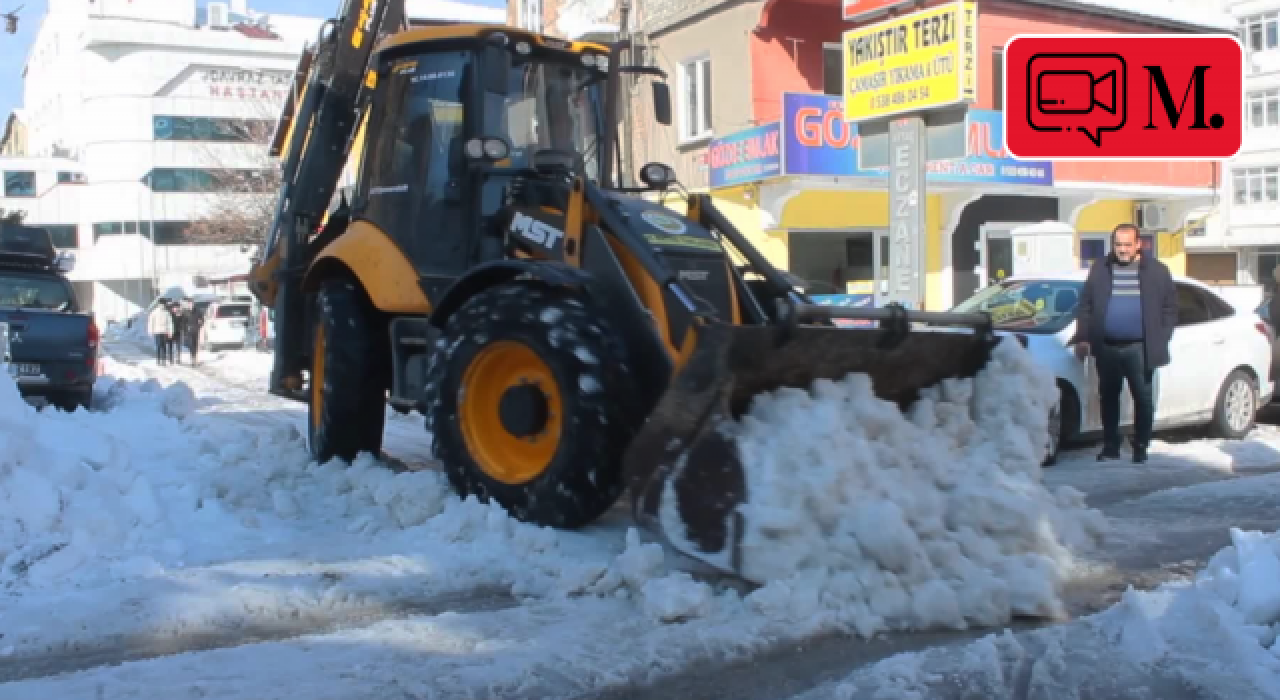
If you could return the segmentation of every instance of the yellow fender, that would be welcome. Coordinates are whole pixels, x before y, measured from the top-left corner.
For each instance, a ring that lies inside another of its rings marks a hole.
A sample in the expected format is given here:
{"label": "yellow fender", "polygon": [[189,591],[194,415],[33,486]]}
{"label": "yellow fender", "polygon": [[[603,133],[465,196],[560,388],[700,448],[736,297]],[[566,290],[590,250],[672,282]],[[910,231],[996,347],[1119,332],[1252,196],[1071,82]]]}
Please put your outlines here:
{"label": "yellow fender", "polygon": [[404,314],[429,314],[432,306],[419,285],[419,275],[400,248],[376,226],[366,221],[353,221],[345,231],[323,249],[311,263],[305,276],[303,288],[308,293],[314,293],[321,281],[344,269],[354,275],[376,309],[387,313]]}

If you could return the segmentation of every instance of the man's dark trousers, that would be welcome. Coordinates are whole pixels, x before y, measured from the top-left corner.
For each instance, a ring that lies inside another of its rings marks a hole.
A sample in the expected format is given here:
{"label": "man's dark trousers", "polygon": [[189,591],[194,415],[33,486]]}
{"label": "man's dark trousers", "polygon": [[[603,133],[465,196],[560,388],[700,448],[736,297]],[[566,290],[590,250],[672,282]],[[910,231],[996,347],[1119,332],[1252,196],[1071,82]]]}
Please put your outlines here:
{"label": "man's dark trousers", "polygon": [[1152,435],[1154,412],[1152,389],[1154,371],[1145,368],[1144,346],[1142,341],[1114,343],[1103,341],[1095,350],[1097,371],[1099,380],[1099,396],[1102,422],[1104,427],[1104,450],[1109,453],[1119,452],[1121,441],[1118,428],[1120,415],[1121,393],[1123,386],[1127,381],[1134,408],[1134,429],[1133,444],[1135,448],[1145,451],[1149,446]]}
{"label": "man's dark trousers", "polygon": [[167,336],[160,334],[155,334],[154,337],[156,344],[156,350],[157,362],[162,365],[166,363],[168,356],[168,348],[169,340]]}

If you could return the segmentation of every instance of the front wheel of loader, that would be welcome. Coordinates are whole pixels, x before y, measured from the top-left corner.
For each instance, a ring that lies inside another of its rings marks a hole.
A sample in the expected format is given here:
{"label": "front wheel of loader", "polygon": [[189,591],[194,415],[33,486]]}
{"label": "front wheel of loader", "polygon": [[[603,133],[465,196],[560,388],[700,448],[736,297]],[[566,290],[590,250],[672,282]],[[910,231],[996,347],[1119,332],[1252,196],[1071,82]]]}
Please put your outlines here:
{"label": "front wheel of loader", "polygon": [[433,448],[455,490],[462,496],[474,495],[484,502],[495,501],[520,521],[561,528],[576,528],[594,521],[615,503],[624,487],[620,464],[633,432],[626,403],[636,392],[624,365],[624,351],[606,320],[566,292],[536,285],[515,283],[484,290],[468,301],[449,321],[429,370],[426,389],[427,427],[433,436]]}
{"label": "front wheel of loader", "polygon": [[336,457],[350,462],[362,451],[378,456],[381,449],[385,419],[385,394],[381,353],[377,343],[380,336],[371,310],[357,286],[347,279],[334,279],[322,283],[315,297],[311,329],[312,351],[308,400],[308,445],[312,458],[323,463]]}

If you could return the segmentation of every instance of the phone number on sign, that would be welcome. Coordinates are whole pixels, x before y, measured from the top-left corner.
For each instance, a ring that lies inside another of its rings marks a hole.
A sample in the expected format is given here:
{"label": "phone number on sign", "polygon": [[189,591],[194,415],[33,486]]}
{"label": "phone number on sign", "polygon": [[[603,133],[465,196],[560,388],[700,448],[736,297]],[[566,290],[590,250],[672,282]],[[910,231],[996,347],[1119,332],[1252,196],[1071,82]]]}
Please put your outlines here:
{"label": "phone number on sign", "polygon": [[889,107],[906,105],[930,99],[930,91],[928,86],[921,86],[896,90],[890,93],[874,95],[869,98],[870,109],[877,110],[884,109]]}

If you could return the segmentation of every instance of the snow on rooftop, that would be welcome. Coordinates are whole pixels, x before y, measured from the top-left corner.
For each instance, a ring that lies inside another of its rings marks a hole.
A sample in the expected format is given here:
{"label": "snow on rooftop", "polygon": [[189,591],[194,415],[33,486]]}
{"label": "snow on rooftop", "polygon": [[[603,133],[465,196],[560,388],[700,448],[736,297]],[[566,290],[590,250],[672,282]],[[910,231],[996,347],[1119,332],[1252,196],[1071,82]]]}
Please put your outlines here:
{"label": "snow on rooftop", "polygon": [[314,42],[318,36],[320,28],[325,20],[318,18],[292,15],[270,14],[269,19],[270,28],[275,32],[285,41],[290,43],[303,44]]}
{"label": "snow on rooftop", "polygon": [[1238,22],[1217,3],[1205,3],[1194,0],[1068,0],[1077,5],[1092,6],[1101,9],[1122,12],[1201,27],[1235,31],[1238,27]]}
{"label": "snow on rooftop", "polygon": [[502,24],[506,22],[506,7],[489,7],[450,0],[406,0],[406,12],[410,19],[425,20],[440,20],[494,24]]}

